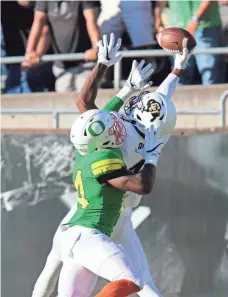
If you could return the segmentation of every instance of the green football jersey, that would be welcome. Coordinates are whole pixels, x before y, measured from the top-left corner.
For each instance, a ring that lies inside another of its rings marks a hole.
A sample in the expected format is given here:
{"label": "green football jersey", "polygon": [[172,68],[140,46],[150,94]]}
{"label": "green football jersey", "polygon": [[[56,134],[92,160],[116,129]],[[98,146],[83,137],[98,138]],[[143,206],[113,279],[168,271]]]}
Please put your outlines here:
{"label": "green football jersey", "polygon": [[93,152],[87,155],[82,156],[76,151],[76,161],[74,170],[73,181],[78,194],[78,208],[76,212],[70,220],[68,224],[70,226],[78,225],[97,229],[108,236],[110,236],[117,221],[120,215],[125,192],[106,184],[100,184],[97,179],[100,176],[120,169],[125,167],[122,154],[119,149],[102,149]]}

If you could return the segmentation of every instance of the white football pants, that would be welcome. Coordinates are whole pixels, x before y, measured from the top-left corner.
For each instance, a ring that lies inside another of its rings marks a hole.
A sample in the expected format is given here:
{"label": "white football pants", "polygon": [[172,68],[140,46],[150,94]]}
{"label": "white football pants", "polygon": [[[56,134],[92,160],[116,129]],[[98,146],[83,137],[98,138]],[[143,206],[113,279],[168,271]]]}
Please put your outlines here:
{"label": "white football pants", "polygon": [[92,292],[93,288],[89,282],[85,285],[84,281],[88,275],[91,282],[93,275],[99,276],[111,282],[116,280],[127,279],[139,286],[142,287],[137,273],[132,266],[124,249],[115,244],[113,240],[98,230],[79,226],[74,226],[63,232],[62,237],[61,254],[63,261],[63,266],[60,275],[58,290],[59,297],[84,297],[89,296]]}
{"label": "white football pants", "polygon": [[[137,294],[141,297],[160,297],[160,296],[152,280],[144,251],[137,235],[131,223],[131,214],[132,210],[130,208],[126,208],[122,212],[112,235],[112,239],[122,248],[123,247],[126,251],[127,256],[133,266],[139,277],[140,281],[143,285],[143,289]],[[64,249],[67,231],[63,232],[60,224],[55,234],[53,241],[53,245],[48,257],[44,268],[35,285],[32,297],[49,297],[53,291],[57,282],[61,269],[62,263],[64,261],[64,251],[66,247]],[[59,287],[59,291],[64,290],[71,290],[73,294],[76,288],[81,295],[87,297],[90,295],[96,284],[97,280],[97,275],[84,267],[80,264],[75,265],[73,261],[67,261],[67,264],[63,268],[63,273],[59,283]],[[74,205],[68,213],[61,223],[62,224],[69,221],[69,220],[77,209],[77,205]],[[68,274],[70,275],[68,281],[68,288],[64,287],[64,279]],[[96,257],[96,252],[93,250],[92,258]],[[76,278],[78,283],[77,287],[75,283]],[[80,259],[80,254],[77,255]],[[63,289],[60,288],[63,285]]]}

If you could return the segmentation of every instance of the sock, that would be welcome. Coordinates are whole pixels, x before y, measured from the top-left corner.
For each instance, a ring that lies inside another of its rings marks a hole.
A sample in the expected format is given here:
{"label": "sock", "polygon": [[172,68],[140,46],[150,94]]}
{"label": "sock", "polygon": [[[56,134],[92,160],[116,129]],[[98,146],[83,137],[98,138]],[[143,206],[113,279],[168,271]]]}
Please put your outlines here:
{"label": "sock", "polygon": [[123,280],[118,280],[110,283],[105,286],[104,287],[95,297],[126,297],[139,291],[140,291],[140,287],[131,281],[130,280],[122,279]]}

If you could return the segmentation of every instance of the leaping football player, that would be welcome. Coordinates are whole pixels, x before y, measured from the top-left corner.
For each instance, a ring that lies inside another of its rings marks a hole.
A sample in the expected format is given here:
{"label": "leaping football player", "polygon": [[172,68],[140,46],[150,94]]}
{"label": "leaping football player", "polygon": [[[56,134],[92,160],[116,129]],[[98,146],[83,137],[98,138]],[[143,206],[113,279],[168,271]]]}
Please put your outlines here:
{"label": "leaping football player", "polygon": [[[122,114],[129,122],[124,122],[128,135],[121,148],[127,167],[135,170],[139,170],[145,161],[142,156],[134,151],[136,150],[141,151],[144,144],[145,132],[144,125],[148,127],[152,124],[159,127],[159,119],[162,126],[161,135],[167,135],[171,132],[175,125],[175,110],[170,100],[174,92],[178,79],[190,56],[191,55],[185,49],[182,54],[175,54],[175,65],[172,72],[158,88],[155,93],[142,93],[138,96],[130,98],[125,104]],[[133,198],[131,194],[124,201],[124,205],[117,223],[112,233],[111,238],[119,245],[124,247],[130,259],[140,276],[140,279],[143,284],[143,289],[138,294],[145,297],[149,296],[154,297],[160,296],[152,280],[144,252],[136,233],[132,226],[131,219],[132,207],[136,207],[140,203],[141,196],[136,194]],[[99,41],[99,54],[98,63],[95,67],[76,100],[78,108],[82,112],[97,107],[94,103],[96,97],[99,84],[108,67],[119,61],[122,57],[116,55],[121,43],[120,39],[115,45],[114,35],[112,34],[110,38],[110,44],[107,43],[107,37],[104,36],[103,41]],[[61,269],[62,262],[61,249],[63,234],[61,224],[56,233],[53,240],[53,246],[43,270],[36,283],[33,293],[33,297],[49,297],[54,289],[56,283]],[[150,64],[143,68],[144,62],[142,61],[138,66],[134,61],[132,70],[126,83],[122,89],[104,108],[107,110],[114,110],[118,111],[123,104],[125,100],[129,98],[133,92],[140,91],[152,84],[145,82],[152,73]],[[84,296],[89,296],[98,279],[96,275],[89,274],[84,276],[85,288],[89,283],[89,289],[84,291]],[[74,206],[63,220],[62,223],[68,222],[78,207]],[[155,162],[155,166],[160,153],[161,152],[157,151],[157,158]]]}
{"label": "leaping football player", "polygon": [[60,274],[58,290],[59,297],[84,297],[91,293],[91,279],[94,274],[110,281],[95,297],[125,297],[142,290],[141,278],[129,259],[126,251],[115,243],[110,237],[120,215],[125,192],[129,191],[142,195],[150,193],[155,179],[157,155],[163,145],[163,138],[166,142],[167,137],[160,138],[160,129],[147,129],[145,135],[145,144],[143,152],[145,163],[141,171],[135,174],[127,169],[121,152],[119,148],[127,137],[127,133],[124,123],[118,118],[118,114],[97,109],[92,109],[81,114],[75,122],[71,130],[71,141],[76,149],[76,162],[74,170],[74,183],[78,193],[77,210],[67,223],[68,229],[64,232],[61,252],[63,264]]}

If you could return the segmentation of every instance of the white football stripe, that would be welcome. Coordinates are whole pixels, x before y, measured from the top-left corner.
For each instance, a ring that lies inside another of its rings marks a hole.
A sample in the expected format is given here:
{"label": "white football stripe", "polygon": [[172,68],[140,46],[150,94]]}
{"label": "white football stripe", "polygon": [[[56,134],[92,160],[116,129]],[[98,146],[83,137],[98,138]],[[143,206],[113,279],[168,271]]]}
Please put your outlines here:
{"label": "white football stripe", "polygon": [[161,40],[162,36],[161,32],[159,33],[158,34],[158,42],[161,47]]}

